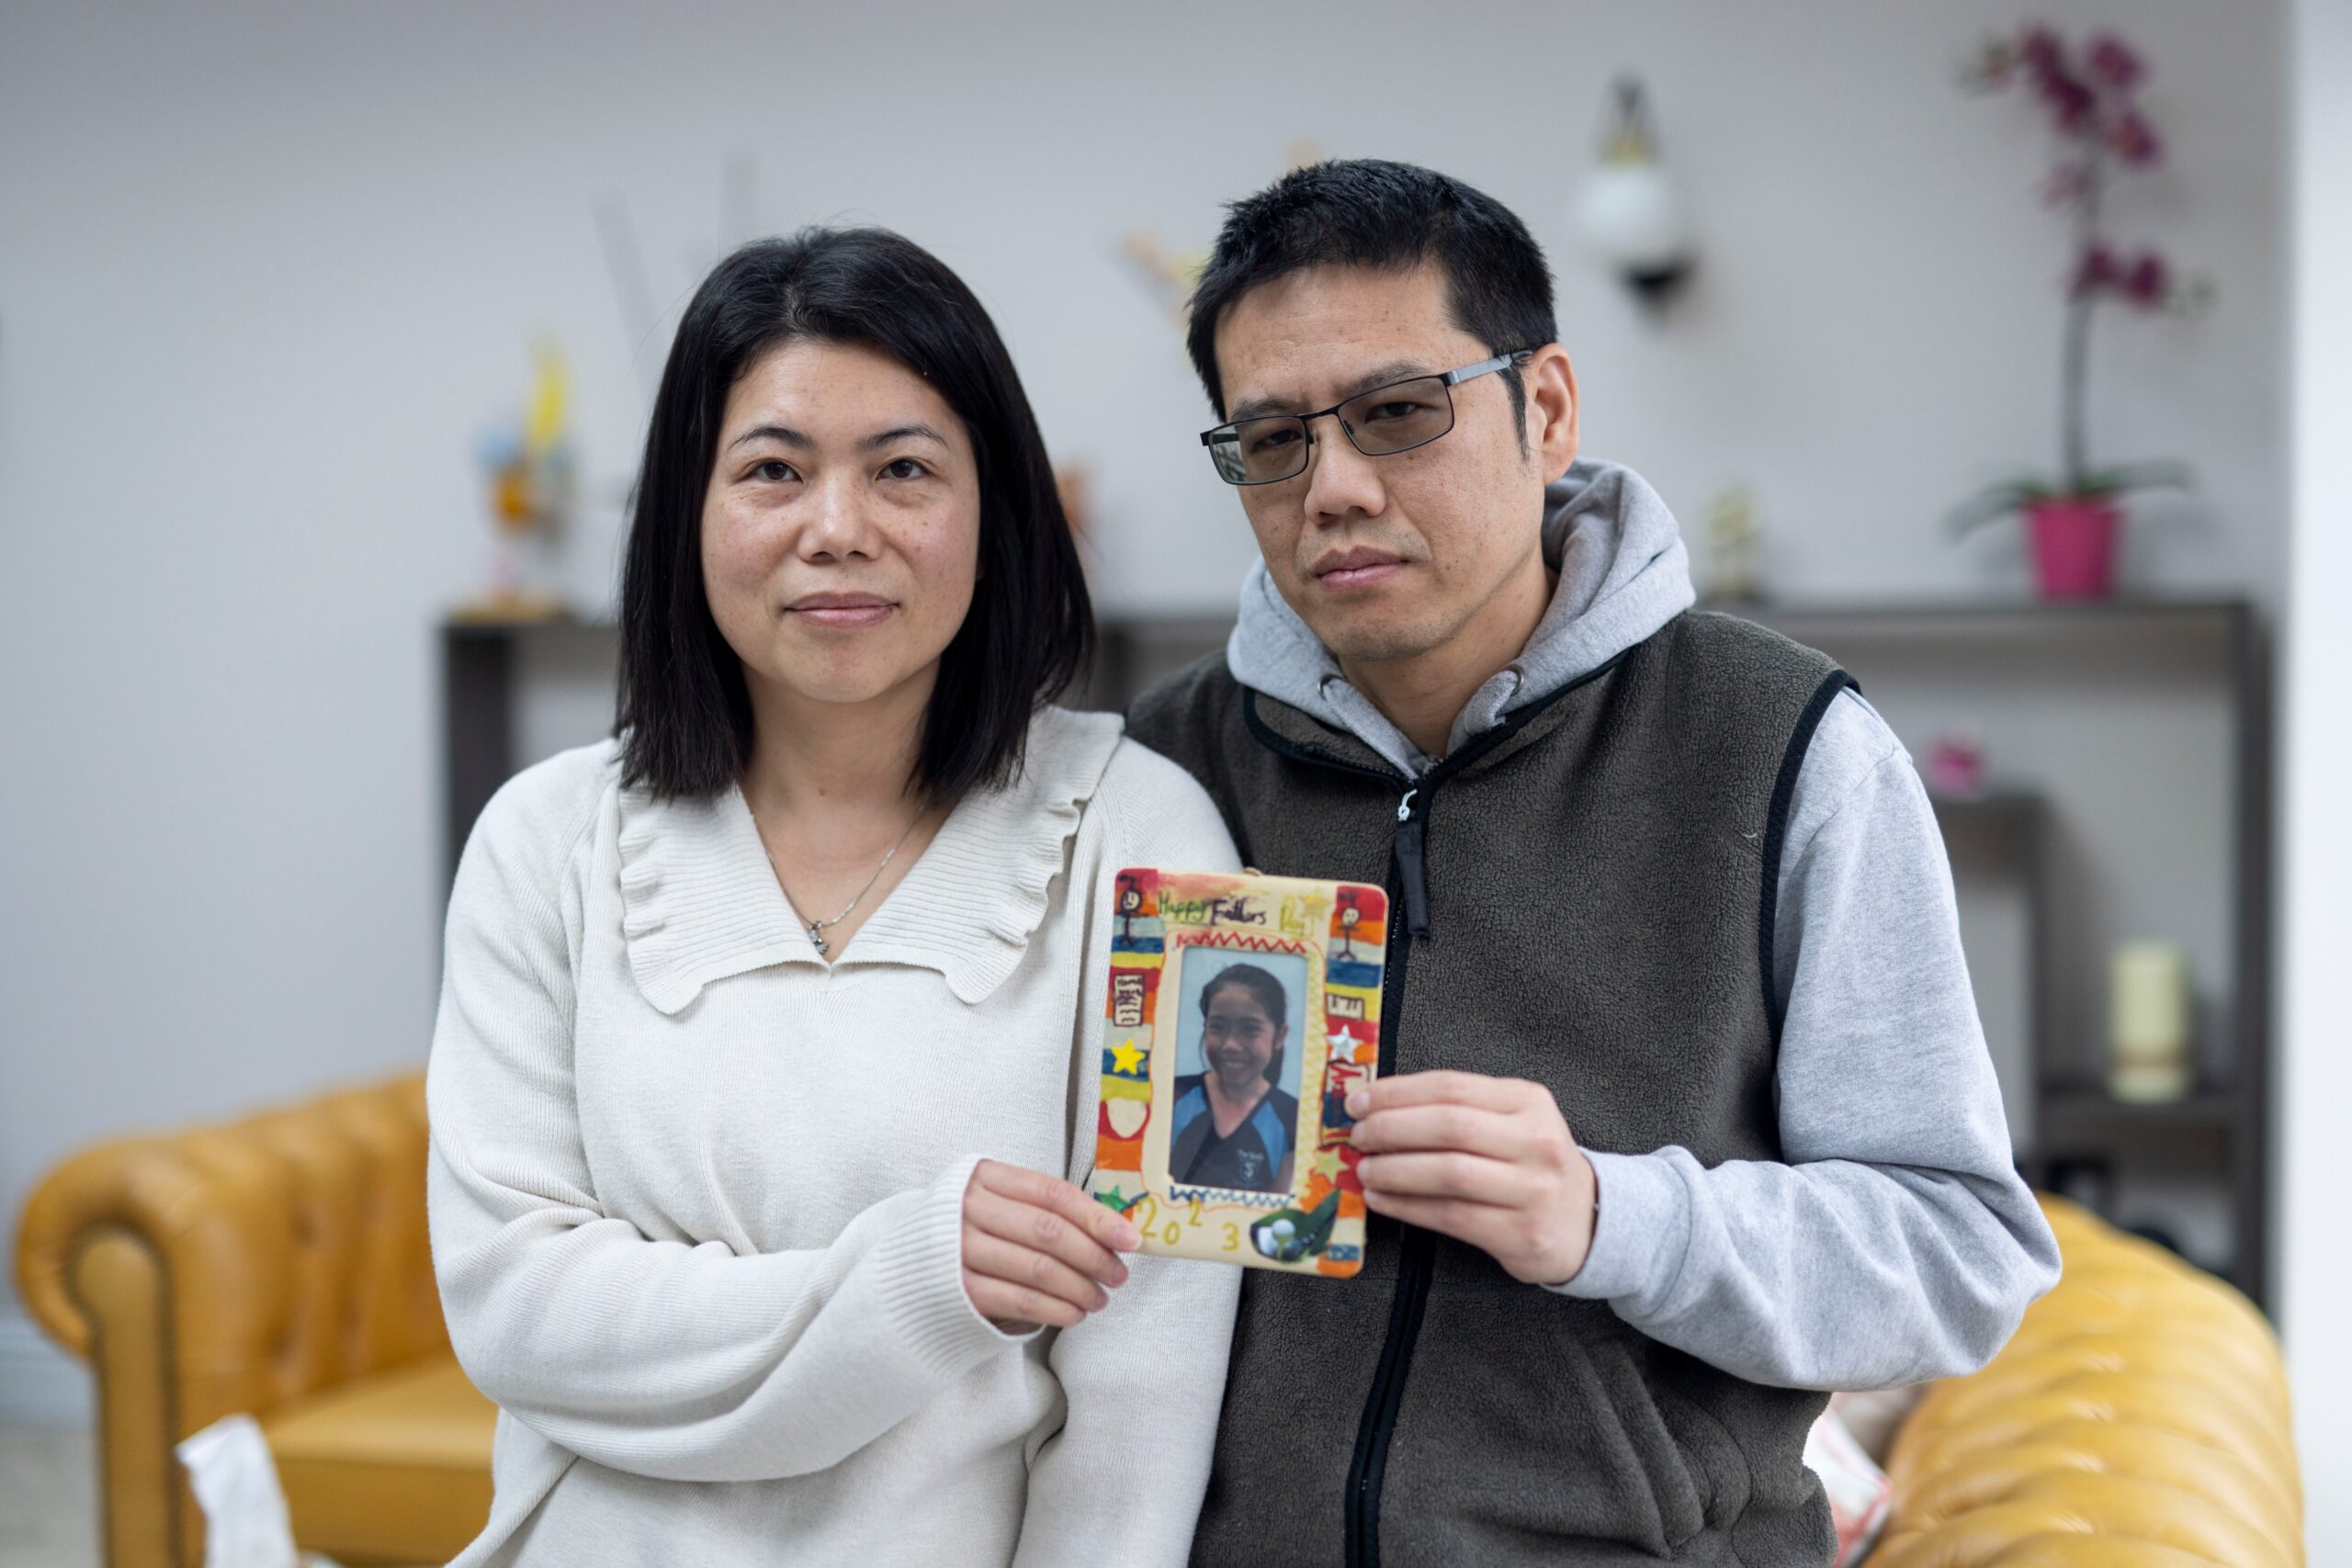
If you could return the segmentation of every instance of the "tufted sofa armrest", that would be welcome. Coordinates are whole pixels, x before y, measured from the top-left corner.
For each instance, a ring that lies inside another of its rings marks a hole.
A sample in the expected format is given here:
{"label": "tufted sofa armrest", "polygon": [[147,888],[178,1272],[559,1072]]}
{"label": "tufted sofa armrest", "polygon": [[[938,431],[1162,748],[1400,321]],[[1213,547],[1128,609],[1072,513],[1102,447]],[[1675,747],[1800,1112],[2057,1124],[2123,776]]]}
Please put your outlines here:
{"label": "tufted sofa armrest", "polygon": [[1894,1513],[1868,1568],[1984,1568],[2115,1563],[2301,1568],[2303,1502],[2292,1441],[2287,1379],[2275,1336],[2257,1310],[2233,1288],[2060,1199],[2042,1199],[2065,1261],[2062,1283],[2031,1308],[2010,1343],[1978,1373],[1936,1384],[1900,1429],[1887,1468],[1894,1487]]}
{"label": "tufted sofa armrest", "polygon": [[288,1402],[446,1347],[424,1223],[426,1137],[422,1077],[413,1076],[225,1124],[109,1143],[72,1156],[45,1177],[24,1210],[16,1255],[17,1285],[35,1320],[67,1349],[91,1362],[98,1389],[100,1459],[109,1562],[122,1568],[164,1568],[200,1561],[200,1531],[170,1448],[180,1438],[232,1412],[264,1416]]}

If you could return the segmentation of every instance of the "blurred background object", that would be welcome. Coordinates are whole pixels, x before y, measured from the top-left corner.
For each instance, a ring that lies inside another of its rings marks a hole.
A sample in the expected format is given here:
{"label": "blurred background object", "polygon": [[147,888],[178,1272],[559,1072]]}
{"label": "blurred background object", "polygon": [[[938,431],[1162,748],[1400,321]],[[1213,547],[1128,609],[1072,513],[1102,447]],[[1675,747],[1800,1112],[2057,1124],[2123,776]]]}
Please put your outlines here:
{"label": "blurred background object", "polygon": [[1653,311],[1661,310],[1696,265],[1695,241],[1687,198],[1664,164],[1643,84],[1633,76],[1621,76],[1613,85],[1611,105],[1603,134],[1600,164],[1588,177],[1578,212],[1588,244],[1603,264]]}
{"label": "blurred background object", "polygon": [[1978,798],[1986,789],[1986,761],[1982,735],[1973,725],[1962,725],[1936,736],[1927,754],[1921,771],[1930,791],[1957,799]]}
{"label": "blurred background object", "polygon": [[1703,541],[1705,561],[1704,592],[1718,604],[1756,603],[1764,599],[1763,534],[1753,495],[1744,487],[1733,485],[1717,491],[1706,504]]}
{"label": "blurred background object", "polygon": [[2139,1104],[2158,1104],[2181,1100],[2190,1092],[2193,1077],[2188,966],[2186,952],[2176,942],[2143,939],[2119,944],[2111,959],[2110,1050],[2109,1087],[2116,1100]]}
{"label": "blurred background object", "polygon": [[[1197,246],[1172,251],[1155,230],[1146,225],[1129,229],[1122,243],[1123,253],[1181,330],[1188,321],[1191,295],[1208,259],[1207,231]],[[1283,168],[1292,171],[1325,160],[1320,144],[1307,138],[1291,142]]]}
{"label": "blurred background object", "polygon": [[1085,464],[1077,462],[1063,462],[1055,466],[1054,476],[1058,498],[1072,534],[1083,546],[1091,527],[1091,471]]}
{"label": "blurred background object", "polygon": [[2061,467],[2053,478],[2029,478],[1996,486],[1962,506],[1952,520],[1959,530],[2012,513],[2021,515],[2029,531],[2038,592],[2048,600],[2099,599],[2113,592],[2122,498],[2135,491],[2190,486],[2190,468],[2178,462],[2144,462],[2094,468],[2088,459],[2086,423],[2091,326],[2100,305],[2114,302],[2143,311],[2200,312],[2214,299],[2209,277],[2181,278],[2159,249],[2147,245],[2129,254],[2110,237],[2111,186],[2119,175],[2159,169],[2165,151],[2138,96],[2150,71],[2144,57],[2114,31],[2094,31],[2077,46],[2037,22],[1987,39],[1962,73],[1964,86],[1983,94],[2022,85],[2038,102],[2062,151],[2042,186],[2043,201],[2068,220],[2071,240],[2065,290],[2061,383]]}
{"label": "blurred background object", "polygon": [[1208,257],[1205,249],[1172,254],[1153,229],[1139,227],[1127,232],[1122,250],[1170,317],[1181,327],[1187,319],[1191,293]]}
{"label": "blurred background object", "polygon": [[[684,20],[647,7],[107,3],[0,9],[0,573],[10,768],[0,789],[0,886],[10,890],[0,1001],[0,1213],[18,1214],[46,1170],[130,1130],[199,1124],[414,1068],[432,1028],[443,896],[464,829],[505,776],[609,728],[617,540],[668,335],[695,281],[735,243],[812,220],[890,224],[937,251],[995,313],[1066,472],[1107,635],[1088,703],[1105,706],[1222,642],[1252,543],[1193,437],[1213,419],[1170,325],[1225,203],[1306,152],[1413,158],[1477,183],[1523,215],[1552,257],[1589,451],[1639,468],[1677,509],[1710,601],[1819,645],[1846,663],[1919,762],[1951,856],[1972,976],[2025,1168],[2126,1228],[2156,1231],[2279,1317],[2299,1385],[2317,1543],[2352,1558],[2352,1355],[2331,1328],[2352,1292],[2332,1121],[2352,1089],[2335,971],[2352,944],[2352,0],[2101,0],[1730,7],[1698,0],[1488,0],[1445,16],[1381,0],[1286,13],[1298,51],[1237,51],[1263,15],[1216,0],[1163,17],[1024,0],[980,13],[924,0],[795,14],[723,0]],[[2026,526],[1942,536],[1944,499],[1981,491],[2057,432],[2059,492],[2111,452],[2194,462],[2199,493],[2138,492],[2102,599],[2054,604]],[[1690,258],[1666,333],[1610,268],[1586,261],[1593,130],[1621,113],[1620,77],[1662,109]],[[87,1442],[90,1379],[0,1293],[0,1483],[57,1495],[78,1472],[14,1438],[41,1422]],[[2153,932],[2177,949],[2178,1043],[2160,1104],[2115,1093],[2118,948]],[[2023,56],[2037,25],[2059,40],[2064,74],[2109,107],[2096,226],[2025,200],[2064,98]],[[1998,112],[1938,85],[1971,39],[1995,37],[2035,113]],[[555,614],[483,618],[485,493],[525,544],[505,581]],[[2192,257],[2226,307],[2181,313],[2176,260]],[[561,344],[561,366],[529,393],[517,345]]]}
{"label": "blurred background object", "polygon": [[498,542],[488,588],[460,606],[460,615],[482,619],[546,619],[567,613],[554,558],[572,502],[573,472],[568,424],[569,388],[563,358],[555,344],[544,341],[534,349],[536,378],[527,408],[514,423],[485,434],[478,452],[490,488],[490,507]]}

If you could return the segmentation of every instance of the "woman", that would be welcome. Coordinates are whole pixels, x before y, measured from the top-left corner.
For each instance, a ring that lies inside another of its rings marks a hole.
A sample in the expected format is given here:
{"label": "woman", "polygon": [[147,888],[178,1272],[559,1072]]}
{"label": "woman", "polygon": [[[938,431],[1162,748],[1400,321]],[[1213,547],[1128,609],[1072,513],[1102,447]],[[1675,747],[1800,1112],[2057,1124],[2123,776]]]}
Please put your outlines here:
{"label": "woman", "polygon": [[1288,1008],[1284,987],[1272,974],[1252,964],[1233,964],[1216,972],[1203,988],[1202,1073],[1175,1078],[1169,1169],[1179,1183],[1261,1191],[1289,1191],[1293,1184],[1297,1100],[1280,1088],[1287,1031]]}
{"label": "woman", "polygon": [[903,238],[865,229],[752,244],[718,265],[684,312],[653,411],[626,560],[617,737],[521,773],[489,806],[469,841],[450,904],[444,995],[430,1067],[432,1241],[450,1334],[468,1375],[501,1407],[491,1524],[459,1563],[1180,1563],[1205,1481],[1237,1286],[1234,1270],[1116,1256],[1137,1241],[1127,1223],[1073,1186],[1091,1158],[1114,874],[1127,864],[1232,868],[1234,850],[1206,795],[1173,765],[1123,739],[1118,720],[1041,706],[1083,661],[1091,624],[1080,572],[1027,400],[987,314],[952,272]]}

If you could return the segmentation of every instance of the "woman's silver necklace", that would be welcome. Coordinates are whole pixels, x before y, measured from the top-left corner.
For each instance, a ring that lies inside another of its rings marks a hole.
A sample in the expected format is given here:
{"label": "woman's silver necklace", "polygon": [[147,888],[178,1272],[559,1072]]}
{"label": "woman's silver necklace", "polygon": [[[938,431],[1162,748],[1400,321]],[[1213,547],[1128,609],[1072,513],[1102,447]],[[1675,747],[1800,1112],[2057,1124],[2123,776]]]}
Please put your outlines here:
{"label": "woman's silver necklace", "polygon": [[[823,932],[846,919],[880,877],[923,815],[920,810],[890,846],[873,874],[833,918],[808,921],[805,929],[820,957],[829,957],[830,944]],[[763,848],[780,886],[785,881],[762,834]],[[787,887],[786,894],[788,904],[793,902]]]}

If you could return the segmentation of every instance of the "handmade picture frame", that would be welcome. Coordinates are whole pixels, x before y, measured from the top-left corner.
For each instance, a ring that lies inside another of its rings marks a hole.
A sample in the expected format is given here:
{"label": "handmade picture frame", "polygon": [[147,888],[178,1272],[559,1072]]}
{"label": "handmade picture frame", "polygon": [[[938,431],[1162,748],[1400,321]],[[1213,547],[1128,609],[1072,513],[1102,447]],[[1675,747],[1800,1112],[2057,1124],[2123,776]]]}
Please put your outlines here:
{"label": "handmade picture frame", "polygon": [[1387,902],[1384,890],[1366,885],[1236,874],[1198,874],[1133,867],[1117,874],[1095,1162],[1089,1190],[1136,1224],[1146,1252],[1343,1278],[1362,1269],[1365,1213],[1344,1100],[1376,1073]]}

